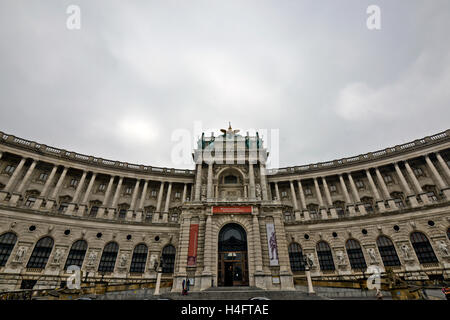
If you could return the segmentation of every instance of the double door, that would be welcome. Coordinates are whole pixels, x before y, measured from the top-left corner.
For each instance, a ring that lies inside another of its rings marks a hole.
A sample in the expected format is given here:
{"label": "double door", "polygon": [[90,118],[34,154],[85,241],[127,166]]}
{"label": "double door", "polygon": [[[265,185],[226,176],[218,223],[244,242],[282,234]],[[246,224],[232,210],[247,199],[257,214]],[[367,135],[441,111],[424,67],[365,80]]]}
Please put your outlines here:
{"label": "double door", "polygon": [[249,283],[248,278],[248,274],[247,251],[229,251],[227,252],[219,252],[218,271],[219,269],[218,282],[218,286],[248,286]]}

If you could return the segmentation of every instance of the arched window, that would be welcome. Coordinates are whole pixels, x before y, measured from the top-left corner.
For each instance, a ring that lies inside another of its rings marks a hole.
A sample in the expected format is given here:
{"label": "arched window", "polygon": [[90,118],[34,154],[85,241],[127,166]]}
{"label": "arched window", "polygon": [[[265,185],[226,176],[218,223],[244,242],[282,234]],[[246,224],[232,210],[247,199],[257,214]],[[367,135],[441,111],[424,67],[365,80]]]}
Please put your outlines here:
{"label": "arched window", "polygon": [[176,250],[174,246],[172,245],[168,245],[163,248],[162,253],[162,272],[165,273],[173,273],[174,269],[175,257]]}
{"label": "arched window", "polygon": [[119,248],[118,244],[115,242],[109,242],[104,248],[101,258],[98,270],[100,272],[113,272]]}
{"label": "arched window", "polygon": [[131,263],[130,270],[131,273],[144,273],[148,252],[148,247],[144,244],[139,244],[134,249]]}
{"label": "arched window", "polygon": [[36,244],[27,265],[27,268],[35,268],[44,269],[47,263],[49,257],[52,250],[54,241],[51,237],[45,237],[41,239],[36,243]]}
{"label": "arched window", "polygon": [[67,258],[65,266],[65,270],[66,270],[68,266],[73,265],[79,266],[81,269],[84,260],[87,249],[88,246],[86,241],[82,240],[77,240],[79,241],[74,242],[69,252],[68,258]]}
{"label": "arched window", "polygon": [[419,232],[414,232],[410,235],[410,239],[416,254],[421,264],[426,263],[431,263],[438,262],[438,260],[428,239],[423,233]]}
{"label": "arched window", "polygon": [[358,241],[353,239],[349,239],[346,243],[346,249],[347,253],[351,266],[352,269],[365,269],[367,268],[363,253],[361,249],[361,247]]}
{"label": "arched window", "polygon": [[291,268],[293,272],[299,271],[303,271],[305,270],[305,266],[304,264],[302,250],[301,246],[297,243],[291,243],[288,249]]}
{"label": "arched window", "polygon": [[0,236],[0,267],[5,266],[8,259],[14,247],[17,240],[17,236],[13,233],[9,232],[4,234]]}
{"label": "arched window", "polygon": [[328,244],[324,241],[319,241],[317,244],[316,249],[319,261],[321,271],[334,271],[335,267],[331,249]]}
{"label": "arched window", "polygon": [[232,175],[228,175],[224,177],[224,183],[227,184],[237,184],[238,182],[238,178],[236,176]]}
{"label": "arched window", "polygon": [[384,266],[388,267],[389,266],[400,266],[401,264],[397,254],[396,251],[395,247],[393,243],[388,237],[384,236],[379,236],[376,242],[384,265]]}

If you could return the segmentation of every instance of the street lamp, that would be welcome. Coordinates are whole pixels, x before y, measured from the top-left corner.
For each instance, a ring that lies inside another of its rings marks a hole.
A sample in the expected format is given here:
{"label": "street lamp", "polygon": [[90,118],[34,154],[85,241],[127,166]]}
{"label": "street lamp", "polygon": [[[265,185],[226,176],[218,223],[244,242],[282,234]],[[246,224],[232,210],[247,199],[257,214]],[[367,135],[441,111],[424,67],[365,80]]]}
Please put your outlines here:
{"label": "street lamp", "polygon": [[310,271],[310,267],[311,267],[313,263],[310,259],[305,256],[303,256],[303,258],[305,269],[305,273],[307,278],[308,290],[308,294],[311,295],[315,295],[315,292],[313,287],[312,282]]}

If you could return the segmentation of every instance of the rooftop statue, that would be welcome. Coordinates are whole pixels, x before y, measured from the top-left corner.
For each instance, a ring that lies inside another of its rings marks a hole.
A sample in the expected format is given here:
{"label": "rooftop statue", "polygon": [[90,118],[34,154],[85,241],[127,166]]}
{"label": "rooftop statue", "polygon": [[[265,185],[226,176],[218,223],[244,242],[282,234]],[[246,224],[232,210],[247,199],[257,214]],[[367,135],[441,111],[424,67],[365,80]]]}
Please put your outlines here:
{"label": "rooftop statue", "polygon": [[237,134],[240,130],[233,130],[231,126],[231,122],[229,122],[229,125],[228,130],[224,129],[219,130],[225,134],[222,136],[232,136]]}

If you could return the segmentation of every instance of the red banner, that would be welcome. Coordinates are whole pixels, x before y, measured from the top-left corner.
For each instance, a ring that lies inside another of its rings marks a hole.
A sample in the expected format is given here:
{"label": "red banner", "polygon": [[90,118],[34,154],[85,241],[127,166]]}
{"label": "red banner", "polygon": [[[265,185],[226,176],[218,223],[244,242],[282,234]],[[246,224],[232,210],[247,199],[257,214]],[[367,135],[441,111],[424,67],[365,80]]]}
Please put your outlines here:
{"label": "red banner", "polygon": [[252,213],[252,206],[213,206],[212,209],[212,213]]}
{"label": "red banner", "polygon": [[196,265],[197,251],[198,235],[199,229],[199,225],[197,224],[191,224],[190,227],[189,243],[188,252],[188,257],[187,264],[188,266],[192,266]]}

